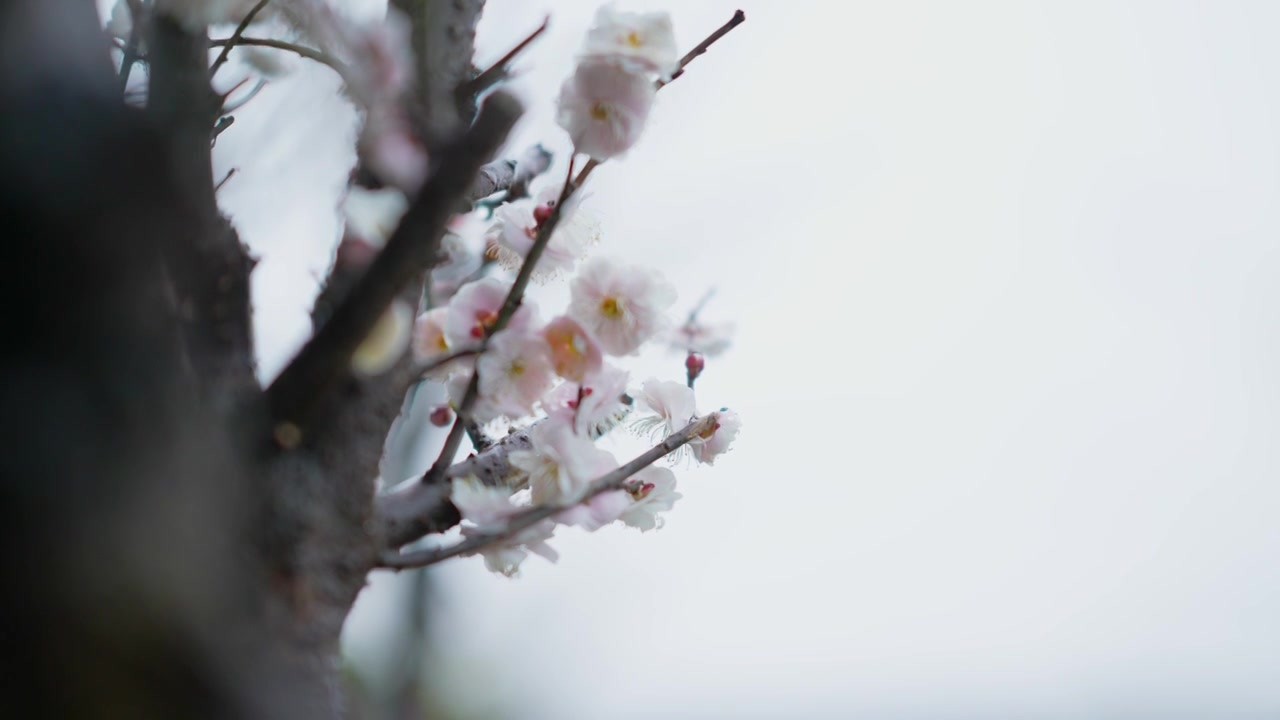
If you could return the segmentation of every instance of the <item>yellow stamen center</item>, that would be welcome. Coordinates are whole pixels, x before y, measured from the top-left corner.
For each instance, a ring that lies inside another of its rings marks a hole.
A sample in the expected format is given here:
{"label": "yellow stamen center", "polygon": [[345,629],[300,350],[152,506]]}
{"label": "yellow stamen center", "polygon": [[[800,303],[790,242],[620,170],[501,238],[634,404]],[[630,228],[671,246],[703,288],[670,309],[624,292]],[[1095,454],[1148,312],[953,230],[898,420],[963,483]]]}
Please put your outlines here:
{"label": "yellow stamen center", "polygon": [[591,107],[590,114],[592,118],[598,121],[605,121],[609,119],[610,113],[608,106],[603,103],[597,102]]}
{"label": "yellow stamen center", "polygon": [[642,39],[636,31],[630,31],[626,37],[627,44],[634,48],[639,48],[642,44]]}

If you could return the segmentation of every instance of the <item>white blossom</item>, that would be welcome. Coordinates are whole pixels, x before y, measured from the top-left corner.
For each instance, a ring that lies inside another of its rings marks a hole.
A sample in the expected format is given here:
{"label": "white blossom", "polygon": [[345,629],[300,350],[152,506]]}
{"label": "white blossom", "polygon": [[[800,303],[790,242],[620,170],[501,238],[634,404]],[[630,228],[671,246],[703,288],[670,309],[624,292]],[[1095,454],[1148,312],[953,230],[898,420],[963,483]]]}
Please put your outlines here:
{"label": "white blossom", "polygon": [[695,438],[689,445],[695,458],[701,463],[712,465],[717,457],[730,449],[731,445],[739,432],[742,424],[740,417],[736,412],[723,409],[716,413],[715,427],[708,437]]}
{"label": "white blossom", "polygon": [[559,316],[548,323],[543,332],[556,373],[563,378],[580,383],[590,373],[597,372],[603,367],[603,355],[598,343],[578,322],[567,316]]}
{"label": "white blossom", "polygon": [[[495,278],[484,278],[462,286],[448,304],[449,311],[445,321],[444,331],[449,346],[459,348],[478,343],[495,324],[511,287],[511,283]],[[537,307],[532,301],[525,299],[512,317],[506,328],[528,330],[537,324]]]}
{"label": "white blossom", "polygon": [[624,154],[639,139],[653,104],[656,86],[645,76],[634,74],[619,66],[605,61],[589,60],[580,64],[574,74],[562,86],[558,102],[557,123],[568,132],[576,151],[587,154],[599,161]]}
{"label": "white blossom", "polygon": [[[507,269],[518,270],[523,263],[535,241],[539,224],[535,218],[533,205],[525,202],[503,204],[495,212],[496,221],[489,231],[487,237],[497,256],[498,262]],[[561,276],[570,271],[585,252],[585,248],[573,242],[573,236],[556,230],[548,242],[539,258],[531,279],[541,282]]]}
{"label": "white blossom", "polygon": [[625,490],[613,490],[599,494],[587,501],[574,506],[556,515],[555,519],[562,524],[577,526],[591,532],[616,521],[635,504],[632,498]]}
{"label": "white blossom", "polygon": [[604,364],[600,369],[587,375],[579,387],[580,400],[575,398],[576,407],[572,408],[575,433],[593,438],[599,436],[615,417],[627,409],[623,399],[626,392],[629,372]]}
{"label": "white blossom", "polygon": [[641,405],[654,414],[636,421],[636,429],[643,433],[648,433],[659,438],[665,438],[685,427],[697,415],[693,390],[682,383],[651,379],[644,382],[637,398]]}
{"label": "white blossom", "polygon": [[593,258],[584,264],[570,286],[571,296],[568,313],[596,338],[605,352],[614,355],[636,354],[641,345],[665,326],[664,312],[675,302],[675,290],[655,271],[634,267],[625,267],[605,258]]}
{"label": "white blossom", "polygon": [[479,395],[488,402],[493,409],[510,418],[516,418],[533,413],[534,406],[555,383],[555,375],[548,348],[540,335],[517,329],[507,329],[494,336],[490,341],[487,349],[476,362],[476,370],[479,374]]}
{"label": "white blossom", "polygon": [[609,453],[596,447],[590,440],[574,432],[570,425],[555,418],[550,418],[530,428],[529,433],[532,449],[510,452],[509,459],[511,465],[528,474],[533,502],[538,504],[561,501],[572,497],[593,480],[617,467],[617,460]]}
{"label": "white blossom", "polygon": [[651,465],[630,478],[626,486],[634,501],[620,517],[624,524],[645,531],[662,528],[664,519],[657,514],[671,510],[675,502],[683,496],[676,489],[676,477],[670,469]]}
{"label": "white blossom", "polygon": [[[452,486],[451,499],[463,519],[473,524],[462,529],[463,538],[500,532],[505,528],[507,522],[525,508],[512,503],[508,490],[483,485],[473,477],[454,479]],[[545,520],[521,531],[505,541],[489,544],[479,551],[488,570],[510,577],[517,575],[521,564],[531,551],[552,562],[558,560],[558,553],[545,542],[553,536],[555,522]]]}
{"label": "white blossom", "polygon": [[590,58],[616,62],[630,70],[643,73],[655,73],[667,79],[678,69],[679,55],[669,14],[663,12],[645,13],[621,12],[609,4],[599,8],[587,36],[583,55]]}

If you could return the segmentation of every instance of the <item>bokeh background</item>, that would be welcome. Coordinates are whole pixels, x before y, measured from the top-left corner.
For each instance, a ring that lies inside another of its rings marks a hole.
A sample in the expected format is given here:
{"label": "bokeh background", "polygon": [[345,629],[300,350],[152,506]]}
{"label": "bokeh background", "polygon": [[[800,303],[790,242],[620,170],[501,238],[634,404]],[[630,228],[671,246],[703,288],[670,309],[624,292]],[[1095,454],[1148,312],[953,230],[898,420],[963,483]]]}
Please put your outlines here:
{"label": "bokeh background", "polygon": [[[517,581],[487,574],[478,558],[451,561],[418,578],[377,573],[350,621],[345,640],[353,676],[375,696],[408,667],[430,679],[426,691],[454,717],[583,718],[952,718],[985,717],[1244,718],[1280,716],[1280,443],[1280,43],[1280,4],[1265,2],[1094,1],[1048,2],[670,0],[626,5],[672,12],[681,46],[690,47],[741,7],[749,19],[663,93],[642,143],[592,177],[589,206],[604,228],[599,251],[661,269],[681,292],[678,314],[716,287],[705,319],[737,322],[735,348],[711,362],[697,389],[701,408],[732,406],[746,421],[736,449],[711,468],[677,466],[684,496],[659,533],[561,531],[558,565],[531,558]],[[239,169],[219,197],[263,262],[254,275],[262,374],[271,377],[307,335],[307,310],[339,236],[336,204],[346,182],[355,117],[326,69],[302,65],[243,109],[215,151],[216,172]],[[510,150],[541,140],[556,151],[560,173],[569,144],[554,123],[554,98],[594,11],[595,0],[489,0],[476,58],[486,65],[551,14],[551,30],[521,62],[515,89],[529,105]],[[634,378],[680,378],[682,357],[653,349],[631,366]],[[564,287],[546,286],[535,297],[550,311],[564,300]],[[383,3],[351,1],[352,11],[376,17]],[[625,434],[613,448],[623,457],[641,446]]]}

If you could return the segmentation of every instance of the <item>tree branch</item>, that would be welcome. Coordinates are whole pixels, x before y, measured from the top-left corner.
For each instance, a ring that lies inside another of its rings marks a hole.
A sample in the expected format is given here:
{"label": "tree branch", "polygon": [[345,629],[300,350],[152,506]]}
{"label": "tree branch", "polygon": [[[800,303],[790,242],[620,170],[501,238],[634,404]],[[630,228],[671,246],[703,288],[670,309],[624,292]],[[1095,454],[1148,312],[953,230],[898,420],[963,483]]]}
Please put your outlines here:
{"label": "tree branch", "polygon": [[605,492],[622,488],[624,483],[636,473],[695,439],[706,434],[715,427],[717,415],[713,413],[695,420],[657,445],[626,464],[594,480],[582,491],[568,501],[535,506],[512,517],[504,528],[496,532],[479,533],[448,547],[402,553],[384,552],[379,559],[382,567],[399,570],[427,566],[454,557],[482,552],[485,548],[507,541],[522,531],[544,520],[587,501]]}
{"label": "tree branch", "polygon": [[[478,374],[474,372],[457,411],[457,417],[443,448],[436,461],[417,484],[427,487],[417,488],[407,484],[397,493],[379,498],[378,507],[387,527],[386,537],[393,546],[402,545],[428,532],[429,522],[414,522],[414,516],[434,517],[438,493],[426,489],[458,475],[454,468],[474,469],[487,482],[495,483],[511,471],[506,462],[506,449],[519,442],[528,443],[528,437],[520,433],[509,435],[487,451],[455,465],[452,461],[460,446],[469,412],[479,396]],[[570,168],[571,182],[566,181],[561,197],[548,220],[543,224],[495,323],[486,339],[503,328],[519,305],[520,298],[536,263],[560,218],[560,210],[571,195],[601,163],[591,158],[576,176],[572,176],[572,162]],[[745,21],[745,15],[739,10],[729,22],[714,32],[681,60],[681,69],[735,27]]]}
{"label": "tree branch", "polygon": [[[345,63],[330,55],[320,50],[285,41],[273,39],[241,36],[235,43],[235,45],[268,47],[292,52],[304,58],[326,65],[345,78],[347,69]],[[210,47],[229,46],[233,38],[210,40]]]}
{"label": "tree branch", "polygon": [[317,332],[266,391],[274,424],[305,425],[318,399],[339,380],[348,376],[351,356],[398,293],[436,259],[439,242],[460,198],[469,187],[481,165],[497,151],[521,113],[520,103],[508,94],[491,95],[475,124],[454,144],[445,149],[441,162],[377,258]]}
{"label": "tree branch", "polygon": [[[495,320],[486,333],[481,350],[487,347],[489,339],[504,329],[518,308],[539,259],[559,223],[565,203],[569,200],[576,188],[573,178],[573,158],[571,157],[567,175],[561,195],[546,222],[540,225],[534,242],[527,254]],[[455,410],[457,416],[439,456],[434,464],[423,476],[423,483],[432,484],[441,481],[459,448],[466,425],[471,420],[470,413],[479,397],[479,375],[478,364],[472,375],[463,398]]]}
{"label": "tree branch", "polygon": [[660,88],[672,82],[683,74],[686,66],[709,49],[711,45],[727,34],[745,21],[745,13],[741,10],[737,10],[731,19],[715,31],[684,56],[680,59],[679,68],[668,81],[658,81],[658,87]]}
{"label": "tree branch", "polygon": [[550,19],[548,15],[543,21],[541,25],[509,51],[495,63],[471,80],[460,86],[457,91],[460,97],[467,97],[474,98],[508,77],[509,73],[509,66],[519,54],[525,50],[531,43],[547,30]]}
{"label": "tree branch", "polygon": [[[472,188],[471,196],[476,206],[487,208],[490,212],[501,204],[527,197],[529,183],[550,168],[553,156],[542,144],[536,144],[526,150],[519,160],[504,159],[487,165]],[[491,200],[483,200],[498,193],[502,194]]]}
{"label": "tree branch", "polygon": [[[379,496],[375,502],[375,515],[385,547],[398,548],[427,534],[444,532],[462,520],[450,499],[450,484],[446,482],[427,485],[415,478]],[[511,486],[511,481],[521,473],[513,468],[507,459],[512,451],[533,449],[527,429],[509,434],[486,449],[450,467],[447,472],[447,478],[474,476],[485,484],[492,486]]]}
{"label": "tree branch", "polygon": [[456,90],[470,79],[474,71],[472,64],[476,27],[484,6],[484,0],[391,0],[391,6],[406,14],[411,22],[411,43],[417,62],[418,85],[415,99],[420,116],[421,130],[429,152],[434,153],[462,128],[470,124],[476,108],[473,97],[462,103]]}
{"label": "tree branch", "polygon": [[209,72],[211,78],[215,75],[220,67],[226,62],[231,51],[238,43],[248,27],[259,13],[263,10],[270,0],[261,0],[248,12],[235,29],[233,33],[223,45],[221,51],[215,60]]}
{"label": "tree branch", "polygon": [[173,238],[165,249],[177,296],[179,314],[183,321],[196,376],[202,380],[214,403],[235,403],[256,395],[259,390],[254,373],[249,278],[253,263],[235,232],[218,209],[209,147],[223,99],[210,88],[208,69],[208,39],[204,32],[187,31],[175,19],[153,9],[147,23],[147,48],[150,71],[146,113],[162,132],[173,167],[173,178],[189,221],[185,236]]}

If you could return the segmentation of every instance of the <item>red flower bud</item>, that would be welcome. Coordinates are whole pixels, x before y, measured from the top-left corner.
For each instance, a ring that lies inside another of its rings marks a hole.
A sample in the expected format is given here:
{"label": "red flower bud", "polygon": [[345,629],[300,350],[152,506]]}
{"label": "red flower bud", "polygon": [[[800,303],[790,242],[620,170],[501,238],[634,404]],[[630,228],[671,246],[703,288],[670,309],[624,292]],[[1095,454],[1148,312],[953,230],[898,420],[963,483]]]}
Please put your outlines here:
{"label": "red flower bud", "polygon": [[689,381],[696,380],[705,368],[705,360],[701,354],[694,352],[690,352],[686,358],[685,365]]}
{"label": "red flower bud", "polygon": [[433,425],[437,427],[446,427],[452,424],[453,420],[453,411],[446,405],[441,405],[433,409],[430,415],[430,420]]}

